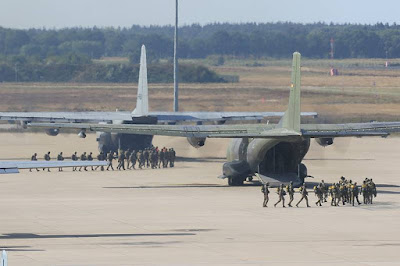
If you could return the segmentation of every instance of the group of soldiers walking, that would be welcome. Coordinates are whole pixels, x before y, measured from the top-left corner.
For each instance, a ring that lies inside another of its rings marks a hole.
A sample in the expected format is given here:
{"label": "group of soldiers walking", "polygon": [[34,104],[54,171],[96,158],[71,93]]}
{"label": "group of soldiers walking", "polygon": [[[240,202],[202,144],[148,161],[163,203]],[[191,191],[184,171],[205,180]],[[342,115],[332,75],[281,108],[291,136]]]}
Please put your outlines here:
{"label": "group of soldiers walking", "polygon": [[[316,186],[314,186],[314,193],[318,200],[314,203],[318,206],[322,206],[322,204],[328,202],[328,194],[331,198],[331,206],[340,206],[340,202],[343,206],[347,203],[354,206],[356,201],[359,206],[361,203],[357,197],[361,194],[363,197],[363,204],[372,204],[373,198],[377,196],[376,184],[370,179],[366,178],[360,188],[355,181],[353,184],[352,180],[347,180],[342,176],[338,183],[334,183],[329,186],[323,181]],[[275,208],[281,201],[284,208],[285,206],[285,197],[288,193],[289,197],[288,207],[293,207],[292,203],[294,199],[295,190],[293,186],[293,182],[291,182],[285,187],[283,183],[277,187],[278,200],[274,205]],[[299,189],[301,197],[297,203],[296,208],[304,199],[307,207],[310,207],[308,199],[308,193],[305,182]],[[270,192],[269,189],[269,183],[264,183],[261,190],[264,196],[263,207],[267,207]]]}
{"label": "group of soldiers walking", "polygon": [[120,150],[116,153],[110,151],[108,154],[100,153],[98,158],[101,162],[107,160],[108,165],[106,170],[114,170],[113,164],[113,160],[117,159],[118,164],[116,169],[119,170],[136,169],[136,164],[139,169],[148,168],[155,169],[160,168],[175,167],[176,153],[172,147],[168,149],[165,147],[160,150],[158,147],[145,148],[147,149],[137,151],[133,150],[128,150],[126,151]]}
{"label": "group of soldiers walking", "polygon": [[[136,164],[139,169],[150,168],[154,169],[159,168],[175,167],[176,151],[172,148],[162,148],[161,150],[157,147],[146,148],[146,149],[137,151],[133,150],[129,150],[125,151],[121,150],[117,152],[110,151],[109,153],[101,153],[97,155],[97,161],[107,161],[108,163],[106,170],[114,170],[113,162],[116,158],[118,162],[117,170],[136,169]],[[71,161],[94,161],[93,153],[84,152],[79,156],[75,151],[71,157]],[[88,171],[86,167],[73,167],[73,171]],[[57,161],[64,161],[63,151],[57,155]],[[49,161],[51,160],[50,151],[44,155],[44,160]],[[105,171],[104,166],[100,166],[95,167],[91,166],[92,171],[96,170],[101,167],[101,171]],[[37,161],[37,153],[31,156],[31,161]],[[63,171],[61,166],[58,171]],[[46,168],[49,173],[51,168]],[[42,169],[45,171],[46,167]],[[35,168],[38,172],[39,169]]]}

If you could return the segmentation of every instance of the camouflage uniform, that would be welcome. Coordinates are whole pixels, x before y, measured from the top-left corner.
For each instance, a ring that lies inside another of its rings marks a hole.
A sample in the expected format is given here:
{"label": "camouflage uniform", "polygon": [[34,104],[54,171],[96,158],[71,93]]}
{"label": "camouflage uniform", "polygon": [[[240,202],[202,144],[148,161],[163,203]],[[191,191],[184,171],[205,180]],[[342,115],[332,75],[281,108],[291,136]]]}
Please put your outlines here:
{"label": "camouflage uniform", "polygon": [[175,164],[176,154],[175,150],[172,148],[170,150],[170,167],[173,168]]}
{"label": "camouflage uniform", "polygon": [[293,182],[291,180],[289,184],[289,186],[288,184],[286,188],[288,195],[289,193],[289,198],[290,200],[288,204],[289,207],[292,207],[291,203],[292,203],[294,199],[294,195],[295,191],[293,186]]}
{"label": "camouflage uniform", "polygon": [[[34,153],[31,157],[31,161],[37,161],[37,153]],[[31,172],[32,172],[32,169],[28,170]],[[40,169],[36,168],[37,171],[40,171],[38,170]]]}
{"label": "camouflage uniform", "polygon": [[130,169],[130,157],[131,153],[129,149],[125,152],[126,168],[126,169]]}
{"label": "camouflage uniform", "polygon": [[263,207],[267,207],[267,206],[269,199],[269,192],[270,194],[269,187],[269,183],[266,183],[262,185],[261,191],[264,195]]}
{"label": "camouflage uniform", "polygon": [[[103,152],[99,152],[101,153],[97,156],[98,161],[104,161],[106,160],[105,156]],[[101,167],[101,171],[104,171],[104,166],[101,166]],[[100,166],[98,166],[94,169],[97,170]]]}
{"label": "camouflage uniform", "polygon": [[367,183],[364,179],[363,184],[361,187],[361,192],[363,196],[363,203],[365,204],[369,204],[370,202],[369,188]]}
{"label": "camouflage uniform", "polygon": [[[45,162],[46,161],[50,161],[51,160],[50,153],[49,151],[48,153],[44,155]],[[48,168],[48,172],[50,172],[50,168]],[[43,172],[45,169],[46,168],[43,168]]]}
{"label": "camouflage uniform", "polygon": [[302,186],[301,186],[299,191],[302,197],[301,198],[297,204],[296,205],[297,208],[298,206],[304,198],[306,201],[307,208],[308,207],[310,207],[308,203],[308,192],[306,188],[306,184],[304,182]]}
{"label": "camouflage uniform", "polygon": [[322,206],[323,199],[323,195],[322,184],[321,182],[318,186],[314,186],[314,192],[316,196],[318,199],[318,201],[316,203],[317,206]]}
{"label": "camouflage uniform", "polygon": [[[57,161],[64,161],[63,153],[61,152],[60,152],[57,157]],[[59,172],[64,170],[62,168],[62,167],[59,167]]]}
{"label": "camouflage uniform", "polygon": [[122,167],[123,170],[127,170],[125,168],[125,152],[122,150],[119,151],[118,160],[118,164],[117,169],[120,170],[121,170]]}
{"label": "camouflage uniform", "polygon": [[[87,161],[91,161],[89,162],[93,161],[93,154],[91,151],[87,157]],[[94,171],[93,165],[92,167],[91,165],[91,170]]]}
{"label": "camouflage uniform", "polygon": [[139,162],[139,168],[142,169],[145,165],[144,156],[143,151],[140,150],[137,154],[138,164]]}
{"label": "camouflage uniform", "polygon": [[129,169],[135,169],[135,167],[137,159],[136,151],[132,151],[132,153],[131,153],[129,158],[131,165]]}
{"label": "camouflage uniform", "polygon": [[358,198],[358,196],[360,192],[360,191],[357,185],[357,182],[355,182],[351,187],[351,199],[352,205],[353,207],[356,199],[359,206],[361,204]]}
{"label": "camouflage uniform", "polygon": [[[77,161],[78,160],[77,153],[76,151],[74,154],[73,153],[71,157],[72,161]],[[77,169],[77,167],[73,167],[73,171],[76,171]]]}
{"label": "camouflage uniform", "polygon": [[322,186],[322,190],[324,198],[324,202],[327,202],[328,194],[328,187],[325,183],[323,179],[321,182]]}
{"label": "camouflage uniform", "polygon": [[276,205],[282,201],[283,207],[284,209],[285,207],[285,200],[284,195],[285,197],[286,193],[284,189],[284,185],[282,184],[281,183],[280,187],[277,188],[277,193],[279,197],[278,203],[277,201],[274,205],[274,207],[278,206]]}
{"label": "camouflage uniform", "polygon": [[160,153],[159,154],[159,168],[161,168],[161,163],[163,166],[164,169],[165,167],[165,153],[164,149],[161,149]]}
{"label": "camouflage uniform", "polygon": [[[87,161],[87,156],[85,151],[80,157],[80,160],[83,161]],[[87,171],[87,167],[86,166],[82,168],[84,168],[84,171]],[[79,171],[81,171],[82,167],[81,168],[80,166]]]}
{"label": "camouflage uniform", "polygon": [[113,163],[114,155],[113,151],[110,151],[107,156],[108,165],[106,170],[108,171],[110,167],[111,167],[111,168],[114,172]]}
{"label": "camouflage uniform", "polygon": [[143,152],[143,158],[144,156],[143,160],[144,158],[143,166],[149,168],[150,166],[150,154],[148,148],[146,148]]}

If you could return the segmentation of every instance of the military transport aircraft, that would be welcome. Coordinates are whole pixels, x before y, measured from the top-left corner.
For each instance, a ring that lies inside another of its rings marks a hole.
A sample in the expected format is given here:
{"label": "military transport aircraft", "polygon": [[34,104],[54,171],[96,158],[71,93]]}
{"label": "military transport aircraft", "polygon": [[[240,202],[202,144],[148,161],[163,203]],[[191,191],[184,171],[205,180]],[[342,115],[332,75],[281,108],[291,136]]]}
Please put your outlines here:
{"label": "military transport aircraft", "polygon": [[[120,125],[125,124],[174,124],[182,122],[193,122],[199,124],[206,122],[221,124],[231,120],[256,120],[260,121],[264,118],[269,117],[282,117],[284,112],[158,112],[149,112],[146,52],[144,44],[142,47],[141,54],[136,107],[133,112],[0,112],[0,119],[11,122],[20,121],[25,128],[27,123],[34,122],[48,122],[55,123],[59,122],[88,123],[111,124],[116,124]],[[153,136],[146,135],[138,135],[122,133],[97,132],[97,139],[100,151],[107,152],[111,150],[115,151],[120,148],[125,149],[140,150],[151,146]],[[193,138],[189,137],[188,142],[194,147],[199,148],[205,144],[205,138]],[[51,136],[58,136],[60,129],[55,127],[46,129],[46,133]],[[79,132],[78,136],[82,138],[86,137],[85,128]],[[316,112],[302,113],[305,116],[317,116]]]}
{"label": "military transport aircraft", "polygon": [[101,166],[107,166],[107,162],[101,161],[0,161],[0,174],[8,174],[19,173],[19,169],[25,169],[46,168],[54,168],[77,167]]}
{"label": "military transport aircraft", "polygon": [[196,126],[176,125],[110,125],[88,124],[37,124],[33,127],[74,128],[95,131],[150,135],[178,136],[192,138],[232,138],[227,154],[228,162],[223,165],[223,177],[228,179],[229,185],[242,185],[245,179],[257,173],[265,180],[273,180],[281,182],[292,180],[299,185],[307,175],[307,167],[301,162],[309,150],[311,138],[317,139],[320,144],[331,144],[336,137],[364,137],[375,136],[386,137],[392,132],[400,132],[400,122],[383,122],[336,124],[301,124],[300,109],[301,101],[300,97],[301,77],[300,61],[302,56],[297,52],[293,54],[292,77],[288,108],[278,124],[218,125],[200,125]]}

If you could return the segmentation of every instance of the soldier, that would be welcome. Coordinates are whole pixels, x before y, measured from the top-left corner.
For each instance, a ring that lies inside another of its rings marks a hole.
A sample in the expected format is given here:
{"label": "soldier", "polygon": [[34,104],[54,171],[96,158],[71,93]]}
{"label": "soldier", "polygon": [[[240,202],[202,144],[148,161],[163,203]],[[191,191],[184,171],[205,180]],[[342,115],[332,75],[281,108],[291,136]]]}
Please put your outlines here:
{"label": "soldier", "polygon": [[369,185],[371,193],[371,203],[372,205],[372,201],[373,197],[376,197],[377,195],[377,193],[376,184],[373,182],[372,177],[369,181]]}
{"label": "soldier", "polygon": [[303,199],[305,199],[307,207],[310,207],[308,203],[308,192],[306,188],[306,184],[304,182],[302,186],[301,186],[299,191],[302,197],[301,198],[297,204],[296,205],[297,208],[299,204],[300,204]]}
{"label": "soldier", "polygon": [[118,164],[117,169],[120,170],[121,170],[122,167],[123,170],[127,170],[125,168],[125,152],[122,150],[119,151],[118,160]]}
{"label": "soldier", "polygon": [[[60,152],[57,157],[57,161],[64,161],[63,152]],[[59,172],[62,171],[63,171],[62,167],[59,167]]]}
{"label": "soldier", "polygon": [[[50,150],[48,153],[44,155],[45,162],[46,161],[50,161],[51,159],[50,154]],[[50,168],[48,168],[48,172],[50,172]],[[43,172],[45,169],[46,168],[43,168]]]}
{"label": "soldier", "polygon": [[[77,152],[74,152],[74,155],[73,153],[71,157],[72,161],[77,161],[78,159]],[[73,171],[76,171],[77,169],[77,167],[73,167]]]}
{"label": "soldier", "polygon": [[147,148],[145,148],[143,152],[144,161],[143,164],[144,167],[149,168],[150,166],[150,156],[149,149]]}
{"label": "soldier", "polygon": [[289,186],[288,184],[286,188],[288,195],[289,193],[289,198],[290,200],[288,204],[289,207],[292,207],[291,203],[292,203],[294,199],[294,195],[295,191],[293,186],[293,182],[291,180],[289,184]]}
{"label": "soldier", "polygon": [[152,149],[150,154],[150,158],[151,168],[154,169],[157,167],[157,154],[155,149]]}
{"label": "soldier", "polygon": [[274,207],[278,206],[276,205],[282,201],[283,207],[284,209],[285,207],[285,200],[284,195],[285,197],[286,193],[284,189],[284,184],[281,184],[277,189],[277,193],[279,197],[278,203],[277,201],[274,205]]}
{"label": "soldier", "polygon": [[[97,156],[98,161],[105,161],[106,159],[103,151],[101,151]],[[101,167],[101,171],[104,171],[104,166],[101,166]],[[98,166],[94,169],[97,170],[100,166]]]}
{"label": "soldier", "polygon": [[351,198],[352,206],[354,206],[354,203],[356,199],[358,204],[359,205],[361,204],[358,198],[358,194],[360,193],[359,189],[357,185],[357,182],[356,182],[352,185],[351,190]]}
{"label": "soldier", "polygon": [[164,147],[164,154],[165,152],[164,159],[165,162],[164,163],[166,168],[168,168],[168,167],[170,160],[170,153],[168,149]]}
{"label": "soldier", "polygon": [[[93,154],[91,151],[87,157],[87,161],[91,161],[89,162],[93,161]],[[93,165],[92,167],[91,165],[91,170],[94,171]]]}
{"label": "soldier", "polygon": [[[85,151],[82,155],[81,153],[80,160],[83,161],[87,161],[87,156]],[[87,167],[85,165],[84,170],[85,171],[87,171]],[[82,165],[79,169],[80,172],[82,168]]]}
{"label": "soldier", "polygon": [[159,168],[161,168],[161,164],[163,164],[163,168],[165,167],[164,165],[165,157],[165,153],[164,149],[161,149],[160,153],[159,154]]}
{"label": "soldier", "polygon": [[[31,157],[31,161],[37,161],[37,153],[34,153]],[[36,168],[37,172],[40,171],[38,168]],[[32,172],[32,169],[28,170],[31,172]]]}
{"label": "soldier", "polygon": [[331,206],[336,206],[336,184],[331,184],[333,185],[329,186],[329,193],[331,197]]}
{"label": "soldier", "polygon": [[138,153],[138,155],[139,167],[141,169],[146,166],[145,165],[144,153],[141,149]]}
{"label": "soldier", "polygon": [[314,192],[318,199],[318,201],[316,203],[317,206],[322,206],[323,196],[322,184],[321,182],[318,186],[314,186]]}
{"label": "soldier", "polygon": [[114,172],[113,163],[114,155],[113,151],[110,151],[107,156],[108,165],[106,170],[109,171],[110,166],[111,168]]}
{"label": "soldier", "polygon": [[343,183],[340,183],[339,188],[339,202],[342,201],[342,204],[345,205],[346,199],[346,186],[345,182],[341,182]]}
{"label": "soldier", "polygon": [[267,207],[267,206],[269,199],[269,192],[270,194],[269,187],[269,183],[267,182],[262,185],[261,191],[264,195],[263,207]]}
{"label": "soldier", "polygon": [[130,158],[129,159],[131,163],[131,167],[128,169],[135,169],[135,167],[137,160],[137,154],[135,150],[134,149],[130,155]]}
{"label": "soldier", "polygon": [[170,150],[170,167],[173,168],[174,166],[176,157],[176,153],[174,149],[172,147]]}
{"label": "soldier", "polygon": [[361,187],[361,193],[363,196],[363,203],[365,204],[369,204],[369,191],[368,186],[366,180],[365,181],[364,179],[363,184]]}
{"label": "soldier", "polygon": [[126,169],[129,169],[130,167],[130,157],[131,153],[129,149],[125,152],[126,167]]}
{"label": "soldier", "polygon": [[324,182],[324,180],[321,181],[322,186],[322,190],[324,197],[324,202],[327,202],[328,194],[328,187]]}

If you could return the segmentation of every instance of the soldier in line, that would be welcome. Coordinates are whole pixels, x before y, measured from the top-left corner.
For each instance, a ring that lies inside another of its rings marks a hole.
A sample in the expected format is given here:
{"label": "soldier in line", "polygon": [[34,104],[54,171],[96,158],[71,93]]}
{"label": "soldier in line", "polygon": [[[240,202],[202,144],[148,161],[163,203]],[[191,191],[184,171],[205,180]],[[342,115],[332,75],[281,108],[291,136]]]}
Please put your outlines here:
{"label": "soldier in line", "polygon": [[159,168],[161,168],[161,163],[163,166],[164,169],[165,167],[164,163],[165,161],[165,153],[164,148],[162,149],[161,150],[159,154]]}
{"label": "soldier in line", "polygon": [[108,165],[106,170],[109,171],[110,166],[113,171],[114,171],[113,165],[114,155],[113,151],[110,151],[107,156]]}
{"label": "soldier in line", "polygon": [[321,182],[322,186],[322,190],[324,198],[324,202],[327,202],[328,194],[328,187],[325,183],[323,179]]}
{"label": "soldier in line", "polygon": [[[51,159],[50,154],[50,150],[48,153],[44,155],[45,162],[46,161],[50,161]],[[50,172],[50,168],[48,168],[48,172]],[[46,168],[43,168],[43,172],[45,169]]]}
{"label": "soldier in line", "polygon": [[358,204],[359,205],[361,204],[358,198],[358,194],[360,193],[359,189],[357,185],[357,182],[356,182],[352,185],[351,190],[351,199],[352,205],[353,207],[356,199]]}
{"label": "soldier in line", "polygon": [[130,167],[130,157],[131,153],[129,149],[125,152],[126,167],[126,169],[129,169]]}
{"label": "soldier in line", "polygon": [[322,186],[321,182],[318,186],[314,186],[314,192],[318,199],[318,201],[316,203],[317,206],[322,206],[323,198],[323,193]]}
{"label": "soldier in line", "polygon": [[346,186],[345,182],[341,182],[339,185],[339,202],[341,201],[343,205],[345,205],[346,199],[346,194],[347,196],[346,190]]}
{"label": "soldier in line", "polygon": [[376,197],[377,195],[376,185],[375,184],[372,179],[369,179],[369,185],[371,192],[370,199],[371,197],[371,203],[372,205],[372,201],[373,197]]}
{"label": "soldier in line", "polygon": [[131,163],[131,167],[128,169],[135,169],[135,167],[137,160],[137,154],[135,150],[134,149],[130,155],[129,159]]}
{"label": "soldier in line", "polygon": [[301,186],[299,191],[302,197],[301,198],[297,204],[296,205],[297,208],[298,206],[304,198],[306,201],[307,208],[308,207],[310,207],[308,203],[308,193],[306,188],[306,184],[304,182],[302,186]]}
{"label": "soldier in line", "polygon": [[[64,161],[63,152],[60,152],[57,157],[57,161]],[[63,171],[62,167],[59,167],[59,172],[62,171]]]}
{"label": "soldier in line", "polygon": [[156,149],[153,149],[151,152],[150,156],[151,158],[151,167],[152,169],[156,169],[158,165],[158,153]]}
{"label": "soldier in line", "polygon": [[282,201],[283,207],[284,209],[285,207],[285,200],[284,195],[285,197],[286,193],[284,189],[284,185],[282,183],[277,189],[277,193],[279,197],[278,203],[277,201],[274,205],[274,207],[278,206],[276,205]]}
{"label": "soldier in line", "polygon": [[[85,152],[81,154],[80,159],[82,161],[87,161],[87,157],[86,152]],[[85,171],[87,171],[87,167],[85,165],[84,170]],[[82,168],[82,165],[79,169],[80,172]]]}
{"label": "soldier in line", "polygon": [[[103,151],[101,151],[97,156],[98,161],[105,161],[106,159],[106,158]],[[101,171],[104,171],[104,166],[101,166],[101,167]],[[98,166],[94,169],[97,170],[100,166]]]}
{"label": "soldier in line", "polygon": [[[93,154],[91,151],[87,157],[87,161],[91,161],[89,162],[93,161]],[[91,170],[94,171],[93,165],[92,167],[91,165]]]}
{"label": "soldier in line", "polygon": [[335,183],[333,184],[329,187],[329,193],[331,197],[331,206],[338,206],[338,200],[339,202],[338,197],[338,189]]}
{"label": "soldier in line", "polygon": [[[31,157],[31,161],[37,161],[37,153],[34,153]],[[38,168],[36,168],[37,172],[40,171]],[[28,170],[31,172],[32,172],[32,169]]]}
{"label": "soldier in line", "polygon": [[[78,159],[77,152],[74,152],[74,155],[73,153],[71,157],[72,161],[78,161]],[[73,167],[73,171],[76,171],[77,169],[77,167]]]}
{"label": "soldier in line", "polygon": [[172,148],[171,147],[169,154],[170,152],[169,158],[170,156],[170,167],[173,168],[174,166],[176,157],[176,153],[174,149]]}
{"label": "soldier in line", "polygon": [[165,153],[164,158],[164,163],[166,168],[168,168],[168,167],[170,160],[170,154],[169,150],[165,147],[164,148],[164,155]]}
{"label": "soldier in line", "polygon": [[147,148],[145,148],[143,152],[144,161],[143,165],[144,167],[149,168],[150,166],[150,158],[149,149]]}
{"label": "soldier in line", "polygon": [[289,201],[288,206],[291,207],[292,207],[291,203],[292,203],[294,199],[294,195],[295,191],[293,186],[293,182],[291,180],[290,182],[287,186],[286,188],[287,192],[289,195]]}
{"label": "soldier in line", "polygon": [[267,206],[269,199],[269,192],[270,194],[269,187],[269,183],[267,182],[268,183],[264,183],[261,189],[261,193],[262,192],[264,196],[263,207],[269,207]]}
{"label": "soldier in line", "polygon": [[117,169],[120,170],[121,170],[122,167],[123,170],[127,170],[125,168],[125,154],[123,150],[121,150],[119,151],[118,160],[118,164]]}

